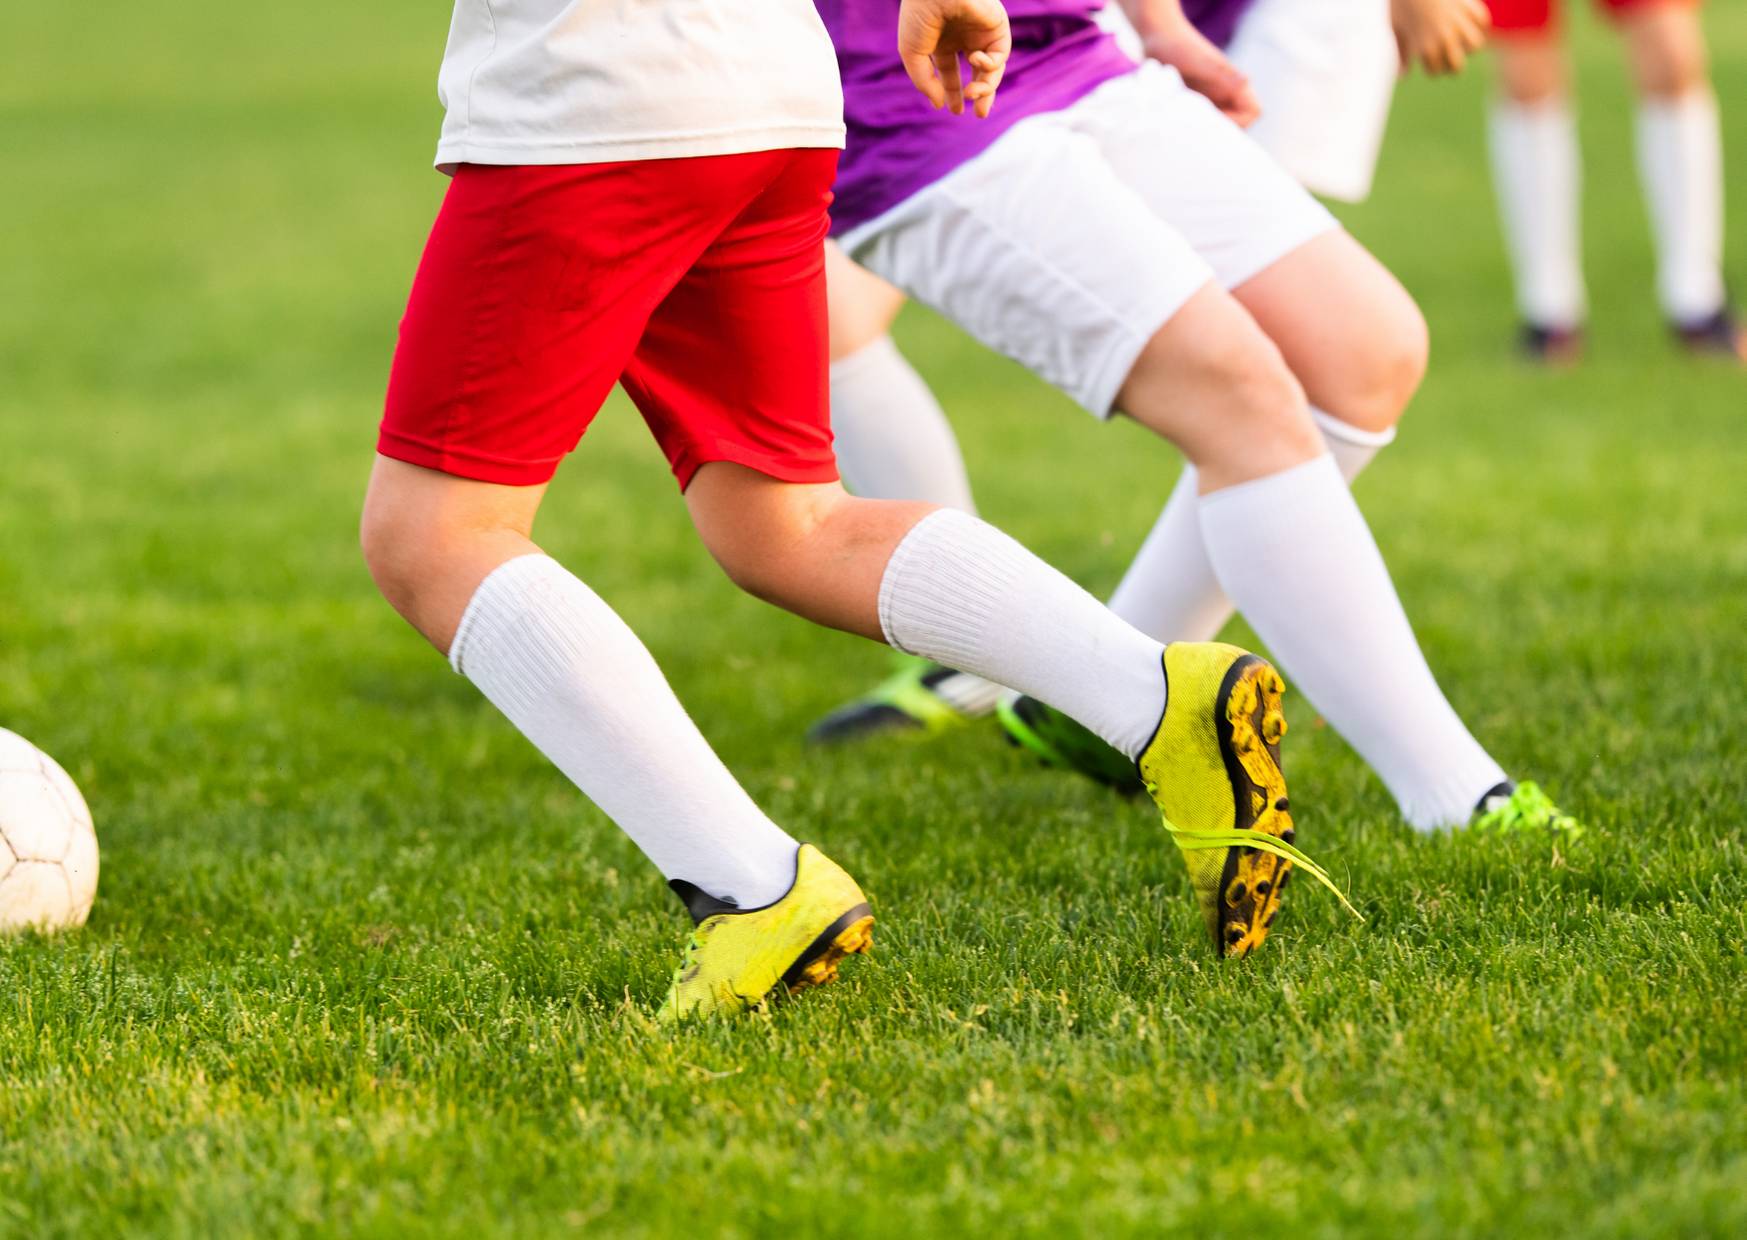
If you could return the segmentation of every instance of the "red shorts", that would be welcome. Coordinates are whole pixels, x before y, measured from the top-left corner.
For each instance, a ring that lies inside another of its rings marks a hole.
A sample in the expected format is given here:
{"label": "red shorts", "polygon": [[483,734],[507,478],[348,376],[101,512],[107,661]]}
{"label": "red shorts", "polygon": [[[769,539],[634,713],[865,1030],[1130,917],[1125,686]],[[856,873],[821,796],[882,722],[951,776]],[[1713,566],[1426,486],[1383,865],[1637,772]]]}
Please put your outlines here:
{"label": "red shorts", "polygon": [[787,481],[824,482],[837,479],[828,412],[828,351],[823,246],[837,151],[806,149],[711,157],[570,166],[462,166],[452,182],[419,266],[396,352],[377,449],[385,456],[467,478],[508,485],[543,484],[577,443],[615,383],[621,380],[665,452],[682,489],[705,462],[733,461]]}
{"label": "red shorts", "polygon": [[[1515,32],[1538,32],[1551,28],[1558,19],[1559,0],[1487,0],[1494,30],[1502,33]],[[1699,0],[1596,0],[1598,6],[1612,13],[1670,3],[1696,4]]]}

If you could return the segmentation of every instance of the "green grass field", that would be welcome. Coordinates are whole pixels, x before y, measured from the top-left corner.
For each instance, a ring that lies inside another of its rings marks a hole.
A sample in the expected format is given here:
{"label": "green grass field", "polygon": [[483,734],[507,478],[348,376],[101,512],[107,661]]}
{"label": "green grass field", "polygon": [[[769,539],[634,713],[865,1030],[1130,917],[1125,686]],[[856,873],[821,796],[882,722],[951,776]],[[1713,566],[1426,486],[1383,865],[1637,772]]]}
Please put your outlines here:
{"label": "green grass field", "polygon": [[[668,1034],[649,1022],[684,939],[683,914],[640,855],[377,599],[355,549],[355,518],[398,313],[442,181],[428,170],[445,6],[408,0],[259,7],[170,0],[156,5],[31,5],[7,14],[0,55],[0,721],[59,755],[88,793],[105,847],[101,900],[83,933],[0,943],[0,1234],[823,1234],[1738,1235],[1747,1230],[1747,878],[1741,814],[1747,795],[1747,387],[1740,373],[1676,357],[1658,326],[1615,47],[1582,23],[1593,359],[1574,375],[1534,374],[1508,357],[1509,300],[1481,147],[1483,78],[1404,88],[1376,198],[1348,219],[1423,299],[1436,337],[1433,373],[1396,446],[1359,488],[1436,669],[1485,742],[1593,825],[1578,847],[1411,836],[1376,779],[1295,699],[1288,754],[1302,842],[1352,890],[1365,924],[1302,882],[1266,951],[1237,966],[1210,958],[1176,856],[1144,809],[1028,765],[988,731],[829,755],[799,744],[803,727],[882,669],[880,652],[737,595],[695,543],[658,451],[619,400],[560,474],[539,534],[637,626],[726,760],[779,819],[861,875],[881,917],[876,952],[835,986],[759,1019]],[[1094,589],[1109,589],[1173,482],[1177,459],[1131,425],[1103,429],[922,312],[909,312],[899,334],[958,417],[987,513]],[[1733,165],[1735,239],[1747,243],[1747,13],[1719,4],[1710,19]]]}

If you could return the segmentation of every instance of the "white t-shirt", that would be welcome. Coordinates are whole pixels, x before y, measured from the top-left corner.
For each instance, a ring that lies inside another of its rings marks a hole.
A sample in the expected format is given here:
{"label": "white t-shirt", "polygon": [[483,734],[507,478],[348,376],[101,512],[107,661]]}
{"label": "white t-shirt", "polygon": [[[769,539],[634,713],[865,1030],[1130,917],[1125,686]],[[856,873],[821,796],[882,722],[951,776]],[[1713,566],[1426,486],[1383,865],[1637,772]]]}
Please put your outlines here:
{"label": "white t-shirt", "polygon": [[437,164],[564,164],[714,155],[789,148],[842,147],[844,139],[842,97],[835,54],[812,0],[457,0],[438,88],[446,111]]}

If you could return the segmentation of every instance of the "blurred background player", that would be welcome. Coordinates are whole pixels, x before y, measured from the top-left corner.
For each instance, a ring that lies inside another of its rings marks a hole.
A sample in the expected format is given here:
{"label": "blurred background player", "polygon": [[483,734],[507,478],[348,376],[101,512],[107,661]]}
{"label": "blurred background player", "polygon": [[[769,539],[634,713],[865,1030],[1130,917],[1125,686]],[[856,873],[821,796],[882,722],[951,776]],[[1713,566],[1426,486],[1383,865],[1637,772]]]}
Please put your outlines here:
{"label": "blurred background player", "polygon": [[[950,135],[906,99],[880,57],[880,20],[890,3],[819,0],[843,68],[849,136],[833,223],[846,253],[1064,391],[1100,419],[1120,411],[1180,446],[1191,463],[1112,600],[1112,610],[1156,637],[1209,640],[1238,607],[1315,705],[1386,781],[1409,821],[1421,828],[1469,824],[1574,827],[1532,784],[1518,787],[1467,730],[1435,683],[1348,484],[1389,440],[1424,371],[1427,340],[1416,305],[1390,274],[1236,126],[1258,110],[1253,88],[1172,0],[1135,0],[1127,9],[1147,58],[1137,66],[1102,31],[1096,0],[1017,0],[1011,6],[1016,53],[997,122]],[[833,404],[845,476],[865,494],[927,496],[969,510],[971,499],[951,427],[883,333],[899,298],[839,256],[831,272],[835,335],[875,329],[879,338],[833,368]],[[1000,685],[946,667],[913,666],[816,726],[814,738],[836,741],[891,727],[942,727],[989,711],[1007,695]],[[1024,698],[1002,712],[1009,733],[1042,755],[1113,784],[1137,785],[1128,764],[1058,712]],[[1347,185],[1368,184],[1373,143],[1327,144],[1342,155]]]}
{"label": "blurred background player", "polygon": [[[1710,82],[1698,0],[1600,0],[1624,42],[1638,104],[1637,157],[1657,258],[1657,291],[1660,308],[1678,339],[1692,351],[1747,360],[1747,340],[1728,301],[1723,276],[1723,176],[1717,104]],[[1581,355],[1587,302],[1581,259],[1579,147],[1571,99],[1570,72],[1560,37],[1560,0],[1489,0],[1495,33],[1499,88],[1489,124],[1495,182],[1523,322],[1522,347],[1532,358],[1566,364]]]}

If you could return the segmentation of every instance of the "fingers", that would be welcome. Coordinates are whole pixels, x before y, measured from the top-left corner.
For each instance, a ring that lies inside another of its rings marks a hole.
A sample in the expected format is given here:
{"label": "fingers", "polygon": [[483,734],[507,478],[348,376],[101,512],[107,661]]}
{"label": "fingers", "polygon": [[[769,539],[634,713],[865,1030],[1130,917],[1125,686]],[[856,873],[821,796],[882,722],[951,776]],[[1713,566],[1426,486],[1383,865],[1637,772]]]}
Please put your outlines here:
{"label": "fingers", "polygon": [[1235,123],[1242,127],[1247,127],[1259,118],[1262,110],[1259,99],[1248,77],[1228,61],[1224,65],[1220,92],[1222,97],[1216,100],[1222,111]]}
{"label": "fingers", "polygon": [[1241,83],[1232,103],[1226,110],[1233,121],[1241,127],[1247,128],[1260,118],[1263,110],[1259,98],[1246,78]]}
{"label": "fingers", "polygon": [[933,108],[938,109],[945,103],[946,97],[944,89],[935,74],[933,57],[926,53],[905,52],[902,57],[904,65],[913,85],[929,102]]}
{"label": "fingers", "polygon": [[1473,53],[1484,44],[1491,26],[1491,16],[1486,0],[1400,0],[1391,8],[1403,73],[1417,63],[1430,75],[1437,76],[1460,73]]}
{"label": "fingers", "polygon": [[[968,101],[979,118],[988,116],[1011,49],[1011,35],[1007,17],[998,0],[903,0],[898,23],[898,51],[912,84],[935,108],[948,107],[956,115],[963,115]],[[971,66],[968,82],[964,65]]]}
{"label": "fingers", "polygon": [[986,118],[992,109],[996,92],[1004,75],[1006,57],[1004,53],[993,53],[986,51],[975,51],[967,58],[975,76],[966,93],[966,97],[973,102],[976,116]]}
{"label": "fingers", "polygon": [[962,115],[964,110],[964,88],[958,52],[949,50],[937,50],[933,56],[933,61],[948,109],[955,115]]}

